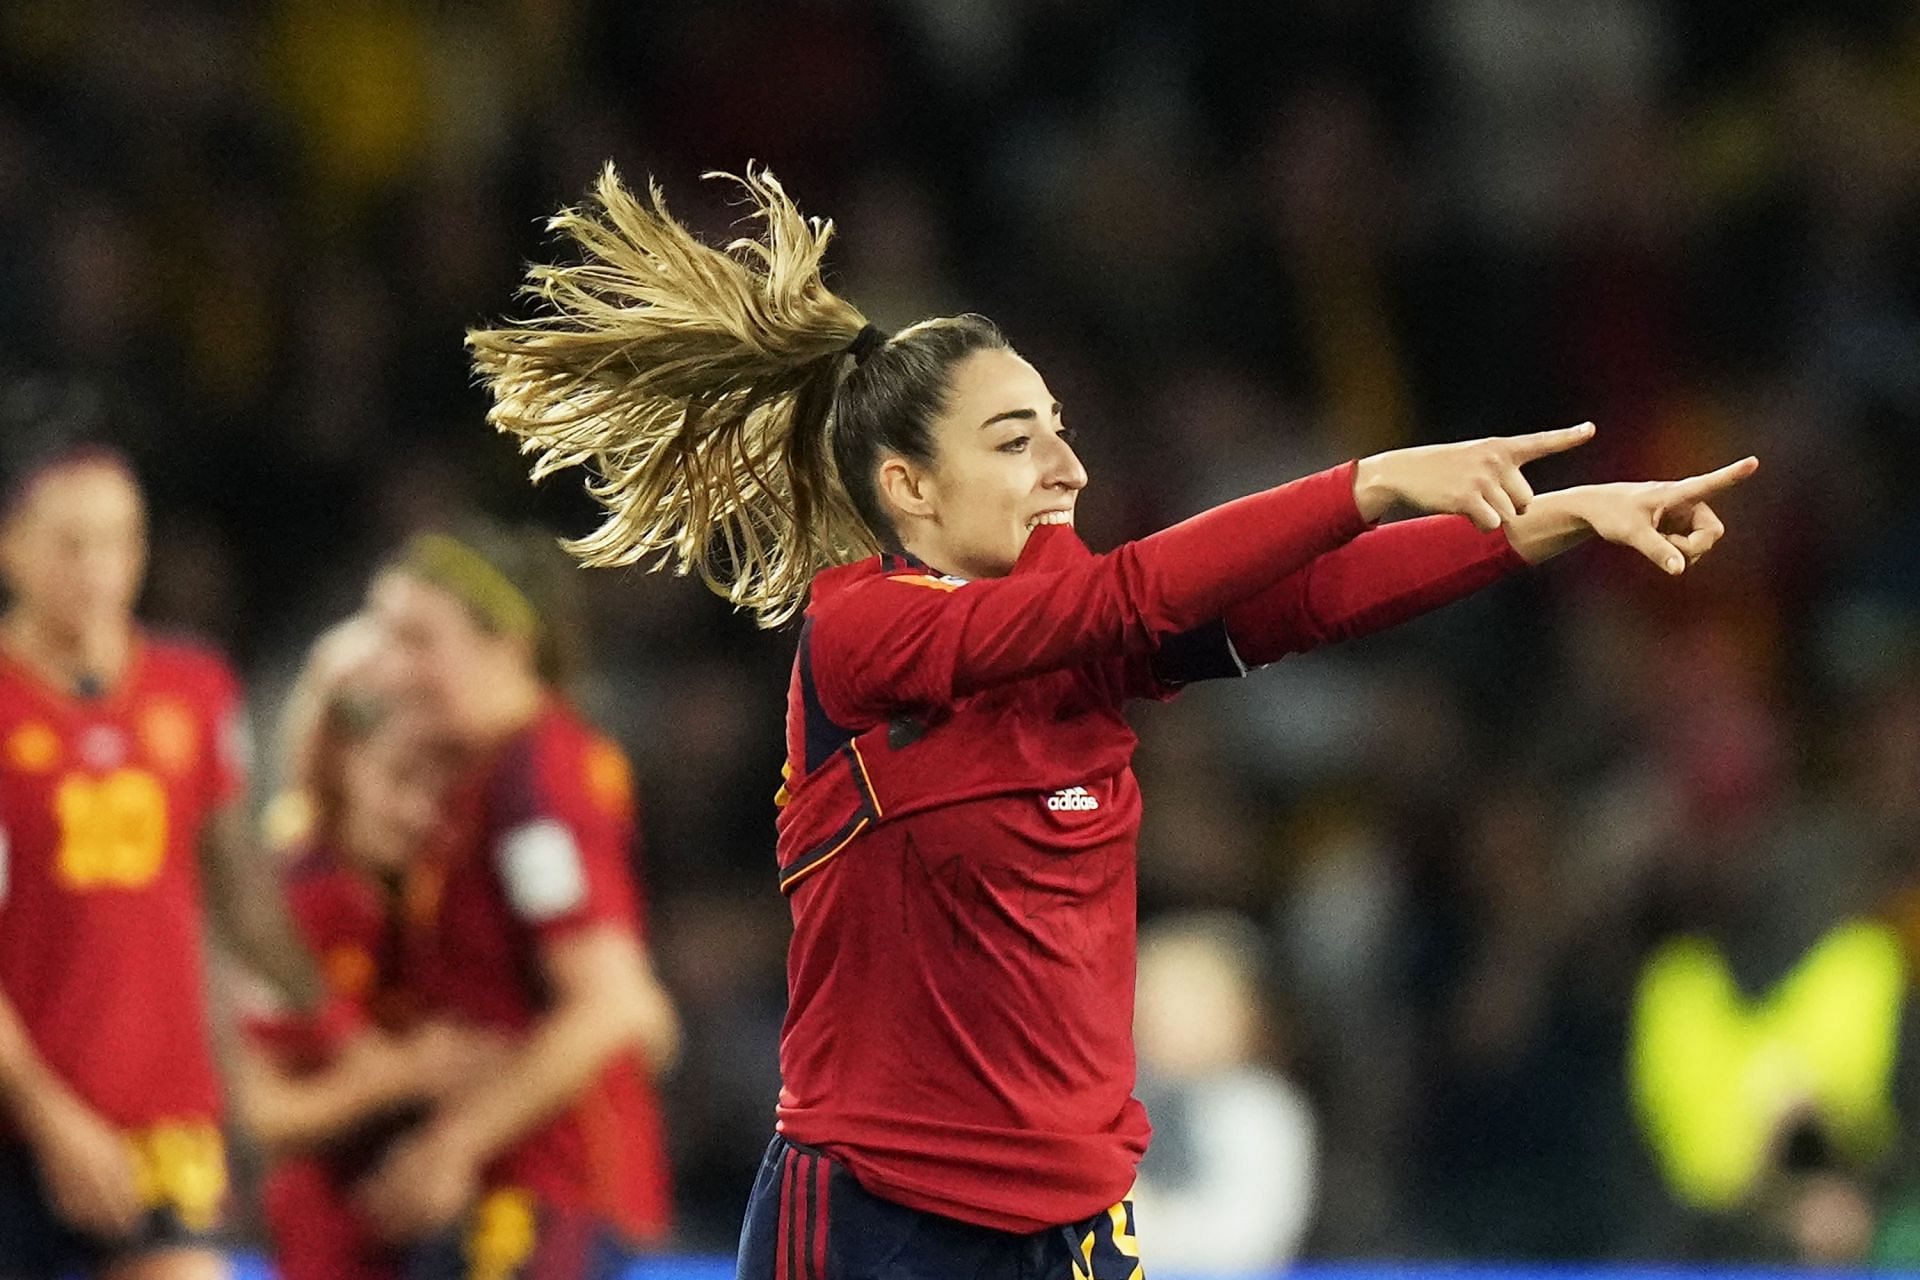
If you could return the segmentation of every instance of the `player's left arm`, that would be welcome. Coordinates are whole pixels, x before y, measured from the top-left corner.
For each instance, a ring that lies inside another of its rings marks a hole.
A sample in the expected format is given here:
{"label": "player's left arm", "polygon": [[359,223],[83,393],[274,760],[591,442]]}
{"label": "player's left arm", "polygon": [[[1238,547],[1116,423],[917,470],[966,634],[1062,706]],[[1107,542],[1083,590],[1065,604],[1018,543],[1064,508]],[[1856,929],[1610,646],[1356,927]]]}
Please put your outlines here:
{"label": "player's left arm", "polygon": [[1222,621],[1236,653],[1248,667],[1265,665],[1283,656],[1383,630],[1473,593],[1527,564],[1502,530],[1483,532],[1461,515],[1438,515],[1404,521],[1369,531],[1346,546],[1322,556],[1264,592],[1229,609]]}
{"label": "player's left arm", "polygon": [[1677,576],[1709,551],[1725,533],[1725,525],[1707,502],[1754,474],[1760,462],[1751,456],[1709,472],[1675,481],[1626,482],[1580,486],[1542,495],[1506,529],[1516,552],[1530,563],[1541,563],[1593,537],[1634,549],[1668,574]]}
{"label": "player's left arm", "polygon": [[195,668],[192,677],[206,722],[199,778],[204,817],[196,845],[209,930],[231,955],[274,986],[291,1007],[302,1012],[316,1008],[324,993],[319,976],[287,913],[276,864],[258,838],[247,802],[253,758],[240,683],[224,665],[210,660]]}
{"label": "player's left arm", "polygon": [[256,838],[244,797],[234,796],[213,812],[201,830],[199,858],[211,930],[229,953],[278,990],[291,1006],[302,1011],[315,1008],[322,997],[322,985],[310,954],[299,939],[286,912],[272,861]]}
{"label": "player's left arm", "polygon": [[[1542,563],[1594,537],[1630,547],[1670,574],[1677,574],[1711,550],[1726,529],[1706,500],[1752,474],[1759,464],[1751,457],[1712,472],[1673,482],[1639,482],[1582,486],[1538,495],[1497,530],[1482,532],[1461,516],[1441,515],[1408,520],[1375,529],[1316,559],[1263,592],[1231,608],[1210,639],[1203,631],[1185,644],[1179,637],[1156,655],[1155,672],[1170,682],[1236,674],[1294,653],[1388,629],[1479,590],[1518,568]],[[1222,634],[1230,644],[1225,662],[1218,658]]]}

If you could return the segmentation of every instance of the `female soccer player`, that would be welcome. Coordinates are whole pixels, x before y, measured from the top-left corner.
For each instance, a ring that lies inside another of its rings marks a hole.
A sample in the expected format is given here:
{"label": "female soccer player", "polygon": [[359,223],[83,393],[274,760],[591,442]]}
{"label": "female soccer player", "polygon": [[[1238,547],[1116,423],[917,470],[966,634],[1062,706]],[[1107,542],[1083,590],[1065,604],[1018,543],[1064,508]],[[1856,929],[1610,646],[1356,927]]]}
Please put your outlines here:
{"label": "female soccer player", "polygon": [[[1228,504],[1101,556],[1089,552],[1071,527],[1087,477],[1047,383],[981,316],[934,318],[887,337],[823,285],[819,268],[832,225],[806,221],[766,172],[744,180],[765,234],[718,252],[624,189],[609,167],[590,207],[555,217],[584,259],[528,274],[545,316],[468,336],[495,402],[490,419],[538,457],[534,475],[584,464],[610,517],[575,548],[589,564],[673,563],[772,625],[805,612],[788,700],[787,787],[779,820],[779,881],[794,914],[778,1128],[749,1205],[737,1267],[742,1279],[1133,1276],[1140,1270],[1127,1191],[1149,1130],[1133,1088],[1134,862],[1140,807],[1123,704],[1400,622],[1597,535],[1636,548],[1672,574],[1713,547],[1723,528],[1705,500],[1755,468],[1753,458],[1682,482],[1587,486],[1534,496],[1521,466],[1590,438],[1591,427],[1396,451],[1348,463]],[[1374,529],[1391,510],[1440,514]]]}
{"label": "female soccer player", "polygon": [[353,1199],[357,1185],[396,1138],[423,1118],[428,1106],[499,1064],[506,1049],[496,1040],[441,1023],[415,1024],[398,983],[399,891],[408,867],[436,828],[452,764],[424,717],[373,687],[369,677],[377,659],[378,632],[367,619],[352,619],[318,640],[289,699],[282,732],[289,785],[269,811],[280,816],[287,849],[285,891],[290,913],[326,982],[328,999],[317,1012],[303,1015],[267,1005],[250,1016],[235,1078],[240,1112],[250,1131],[274,1156],[262,1194],[282,1280],[401,1280],[404,1258],[380,1238]]}
{"label": "female soccer player", "polygon": [[444,830],[410,869],[401,980],[419,1015],[497,1031],[516,1045],[503,1066],[442,1104],[418,1131],[404,1138],[367,1182],[362,1202],[388,1237],[413,1244],[409,1276],[532,1276],[587,1280],[615,1276],[635,1246],[660,1243],[670,1219],[658,1110],[645,1067],[662,1068],[676,1054],[678,1025],[645,953],[631,863],[635,819],[628,765],[617,747],[591,729],[556,692],[571,631],[557,607],[568,566],[547,541],[476,529],[458,539],[438,532],[415,538],[374,580],[369,608],[392,651],[391,677],[470,758],[469,776],[454,789]]}
{"label": "female soccer player", "polygon": [[227,1177],[202,981],[201,895],[204,875],[219,919],[263,974],[305,1000],[309,981],[293,964],[251,843],[241,793],[246,771],[238,684],[210,652],[145,636],[132,615],[147,556],[142,494],[124,458],[107,448],[77,443],[47,448],[18,467],[0,498],[0,569],[9,597],[0,625],[0,1276],[55,1277],[81,1270],[119,1280],[197,1280],[226,1273],[209,1240],[221,1220]]}

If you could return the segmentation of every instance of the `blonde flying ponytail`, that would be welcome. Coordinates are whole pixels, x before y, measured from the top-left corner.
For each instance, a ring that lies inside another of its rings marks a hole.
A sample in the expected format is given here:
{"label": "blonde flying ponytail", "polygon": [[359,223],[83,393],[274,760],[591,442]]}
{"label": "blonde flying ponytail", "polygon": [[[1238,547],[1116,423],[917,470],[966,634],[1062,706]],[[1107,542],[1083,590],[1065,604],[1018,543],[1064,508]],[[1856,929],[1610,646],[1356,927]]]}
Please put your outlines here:
{"label": "blonde flying ponytail", "polygon": [[853,361],[843,358],[868,322],[822,282],[821,263],[834,226],[802,215],[769,172],[749,167],[744,178],[717,173],[741,185],[761,226],[759,238],[739,238],[722,250],[705,245],[668,214],[658,186],[637,198],[608,164],[584,206],[562,210],[547,225],[578,246],[579,262],[530,267],[522,293],[538,300],[538,315],[466,335],[476,370],[494,398],[488,419],[534,457],[534,480],[575,465],[590,471],[589,490],[608,514],[597,530],[566,545],[585,564],[696,572],[709,587],[771,628],[795,616],[817,571],[877,549],[834,473],[828,434],[836,387]]}

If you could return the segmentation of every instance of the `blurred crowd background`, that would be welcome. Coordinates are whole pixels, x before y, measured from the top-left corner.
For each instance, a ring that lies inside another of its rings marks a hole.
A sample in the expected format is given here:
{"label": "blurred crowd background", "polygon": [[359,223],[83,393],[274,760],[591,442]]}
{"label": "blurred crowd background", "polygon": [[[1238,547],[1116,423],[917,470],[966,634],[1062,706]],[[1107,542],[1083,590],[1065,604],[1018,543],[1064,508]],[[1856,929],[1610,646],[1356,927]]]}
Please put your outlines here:
{"label": "blurred crowd background", "polygon": [[[1597,421],[1597,441],[1537,475],[1535,486],[1681,475],[1757,452],[1761,474],[1726,501],[1727,542],[1678,582],[1615,548],[1588,548],[1406,629],[1142,711],[1142,914],[1152,933],[1141,1018],[1143,1089],[1161,1132],[1142,1191],[1174,1235],[1215,1241],[1233,1216],[1265,1215],[1263,1249],[1323,1256],[1895,1258],[1920,1233],[1920,1120],[1899,1011],[1835,1013],[1810,1038],[1897,1046],[1863,1089],[1825,1088],[1784,1012],[1821,941],[1847,921],[1920,944],[1920,11],[1905,3],[1726,0],[1185,0],[442,0],[10,0],[0,7],[0,421],[21,432],[45,397],[84,397],[112,420],[151,484],[157,533],[146,616],[214,639],[241,663],[264,721],[311,637],[354,607],[373,560],[411,530],[474,510],[581,533],[594,518],[570,477],[533,490],[467,377],[462,327],[508,313],[524,262],[550,252],[540,224],[610,157],[714,237],[738,214],[701,171],[767,161],[808,211],[836,219],[835,284],[885,326],[969,308],[994,316],[1064,398],[1093,476],[1080,527],[1097,549],[1243,492],[1382,447]],[[578,697],[634,753],[643,790],[652,944],[691,1035],[667,1104],[686,1247],[727,1249],[771,1123],[787,917],[773,880],[772,822],[790,634],[762,633],[684,580],[600,572],[583,584],[593,661]],[[1753,1153],[1718,1181],[1686,1170],[1732,1147]],[[1647,976],[1678,953],[1689,997]],[[1226,1127],[1269,1139],[1236,1157]]]}

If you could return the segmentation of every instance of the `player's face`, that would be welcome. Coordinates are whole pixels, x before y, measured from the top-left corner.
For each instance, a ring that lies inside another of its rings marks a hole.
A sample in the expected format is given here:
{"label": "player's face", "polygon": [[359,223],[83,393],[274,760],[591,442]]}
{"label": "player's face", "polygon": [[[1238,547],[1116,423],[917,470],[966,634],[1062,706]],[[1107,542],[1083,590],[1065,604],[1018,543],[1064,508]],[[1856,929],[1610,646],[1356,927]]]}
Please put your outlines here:
{"label": "player's face", "polygon": [[1070,442],[1072,432],[1063,423],[1061,406],[1033,366],[1012,351],[990,350],[973,353],[954,367],[948,404],[936,422],[934,466],[919,475],[917,495],[901,490],[925,503],[924,519],[903,524],[926,532],[914,549],[936,567],[968,578],[996,578],[1010,572],[1033,529],[1042,523],[1072,524],[1075,503],[1088,477]]}
{"label": "player's face", "polygon": [[111,463],[79,462],[57,467],[34,480],[0,531],[0,566],[18,607],[43,623],[70,634],[129,623],[144,573],[146,558],[146,514],[141,492],[124,469]]}
{"label": "player's face", "polygon": [[384,661],[395,691],[424,710],[442,731],[460,737],[485,735],[497,718],[495,712],[504,694],[510,697],[530,679],[531,660],[524,643],[491,632],[480,625],[469,608],[452,593],[403,571],[390,571],[378,577],[369,596],[369,612],[385,633]]}
{"label": "player's face", "polygon": [[389,715],[371,736],[345,751],[341,774],[344,839],[348,854],[359,864],[377,872],[390,873],[402,870],[423,844],[441,817],[443,796],[452,779],[452,758],[425,715],[414,709],[400,709]]}

